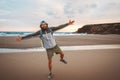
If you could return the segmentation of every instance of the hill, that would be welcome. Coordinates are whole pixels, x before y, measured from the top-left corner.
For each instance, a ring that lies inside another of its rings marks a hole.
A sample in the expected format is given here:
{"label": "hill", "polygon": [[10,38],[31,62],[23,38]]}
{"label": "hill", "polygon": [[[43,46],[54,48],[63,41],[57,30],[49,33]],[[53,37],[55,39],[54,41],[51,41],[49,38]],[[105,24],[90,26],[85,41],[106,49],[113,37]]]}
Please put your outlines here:
{"label": "hill", "polygon": [[120,34],[120,23],[105,23],[103,24],[94,24],[86,25],[81,28],[80,28],[75,32],[80,33],[94,34]]}

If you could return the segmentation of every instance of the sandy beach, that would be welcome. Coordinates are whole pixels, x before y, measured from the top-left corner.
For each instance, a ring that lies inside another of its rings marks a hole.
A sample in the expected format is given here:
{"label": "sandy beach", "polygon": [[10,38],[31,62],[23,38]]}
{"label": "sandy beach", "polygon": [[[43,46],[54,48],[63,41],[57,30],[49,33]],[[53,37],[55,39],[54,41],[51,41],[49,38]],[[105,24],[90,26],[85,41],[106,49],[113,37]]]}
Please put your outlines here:
{"label": "sandy beach", "polygon": [[[59,61],[59,55],[54,55],[53,60],[53,68],[54,78],[51,80],[120,80],[120,49],[105,49],[101,50],[84,50],[68,51],[64,51],[65,57],[65,58],[68,62],[68,64],[64,64]],[[0,52],[0,80],[48,80],[47,76],[48,74],[47,56],[46,52],[26,52],[20,53],[22,52],[8,53],[4,53]],[[61,46],[74,46],[79,45],[77,46],[84,45],[100,45],[107,44],[105,45],[112,44],[120,44],[120,35],[88,35],[82,36],[63,36],[55,37],[57,41],[57,43]],[[20,42],[18,42],[14,39],[17,37],[0,37],[0,48],[15,48],[24,49],[29,48],[40,47],[41,46],[40,41],[38,37],[33,38],[24,40]]]}

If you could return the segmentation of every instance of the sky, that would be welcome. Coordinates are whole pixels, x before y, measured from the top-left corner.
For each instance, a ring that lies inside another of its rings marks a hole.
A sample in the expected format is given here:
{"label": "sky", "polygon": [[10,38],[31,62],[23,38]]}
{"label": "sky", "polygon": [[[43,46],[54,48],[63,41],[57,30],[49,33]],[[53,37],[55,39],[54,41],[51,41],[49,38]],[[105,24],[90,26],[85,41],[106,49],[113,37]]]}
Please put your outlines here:
{"label": "sky", "polygon": [[0,0],[0,31],[34,31],[39,30],[39,26],[41,21],[44,20],[48,23],[50,27],[53,26],[51,27],[55,26],[55,27],[66,23],[70,20],[75,20],[75,21],[74,25],[69,26],[59,31],[60,32],[73,32],[84,25],[89,24],[107,23],[120,22],[120,0]]}

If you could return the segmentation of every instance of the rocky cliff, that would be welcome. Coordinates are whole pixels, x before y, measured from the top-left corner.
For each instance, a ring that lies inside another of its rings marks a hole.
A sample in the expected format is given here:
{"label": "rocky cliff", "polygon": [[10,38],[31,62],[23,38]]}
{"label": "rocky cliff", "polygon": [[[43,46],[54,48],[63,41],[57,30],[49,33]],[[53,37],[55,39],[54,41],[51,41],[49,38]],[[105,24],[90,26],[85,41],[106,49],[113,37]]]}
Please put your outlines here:
{"label": "rocky cliff", "polygon": [[96,24],[86,25],[81,28],[77,29],[79,30],[75,32],[79,33],[83,33],[94,34],[120,34],[120,23],[108,23],[104,24]]}

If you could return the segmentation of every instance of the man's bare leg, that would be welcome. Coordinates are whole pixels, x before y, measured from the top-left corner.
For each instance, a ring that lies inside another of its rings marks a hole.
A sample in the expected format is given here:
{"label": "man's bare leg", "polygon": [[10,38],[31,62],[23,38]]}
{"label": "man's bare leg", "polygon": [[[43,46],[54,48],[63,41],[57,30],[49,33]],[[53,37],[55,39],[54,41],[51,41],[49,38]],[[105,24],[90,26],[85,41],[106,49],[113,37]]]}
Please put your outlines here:
{"label": "man's bare leg", "polygon": [[67,60],[66,62],[63,58],[64,58],[64,53],[62,53],[64,52],[60,53],[60,61],[66,64],[67,64]]}
{"label": "man's bare leg", "polygon": [[52,59],[48,59],[48,65],[49,71],[48,78],[52,78]]}

